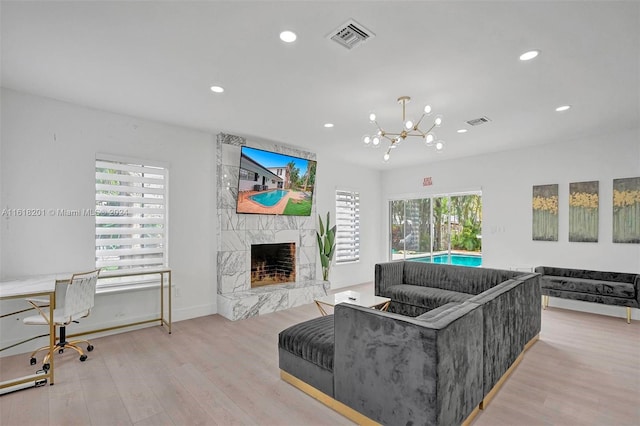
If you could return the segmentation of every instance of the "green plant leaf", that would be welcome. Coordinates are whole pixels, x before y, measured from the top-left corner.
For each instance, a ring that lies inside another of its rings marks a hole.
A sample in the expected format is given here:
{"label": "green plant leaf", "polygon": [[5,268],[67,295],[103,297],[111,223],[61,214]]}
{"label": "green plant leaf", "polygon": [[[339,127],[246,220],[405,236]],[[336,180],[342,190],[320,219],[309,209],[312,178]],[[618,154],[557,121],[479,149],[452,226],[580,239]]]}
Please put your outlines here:
{"label": "green plant leaf", "polygon": [[319,215],[318,214],[319,222],[319,232],[321,236],[324,235],[324,228],[321,216]]}
{"label": "green plant leaf", "polygon": [[327,239],[328,243],[330,246],[334,246],[335,241],[336,227],[335,225],[332,229],[328,231],[327,235]]}

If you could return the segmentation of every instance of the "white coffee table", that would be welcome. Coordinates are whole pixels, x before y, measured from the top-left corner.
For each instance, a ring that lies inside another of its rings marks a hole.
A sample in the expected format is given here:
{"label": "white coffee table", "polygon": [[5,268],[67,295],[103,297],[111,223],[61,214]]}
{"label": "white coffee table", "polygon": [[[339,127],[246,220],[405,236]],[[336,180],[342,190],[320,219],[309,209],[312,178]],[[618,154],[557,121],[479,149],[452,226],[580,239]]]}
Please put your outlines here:
{"label": "white coffee table", "polygon": [[391,300],[390,298],[383,297],[352,291],[345,291],[330,295],[329,295],[314,299],[314,301],[323,316],[328,315],[322,305],[333,307],[340,303],[349,303],[360,306],[371,308],[376,308],[385,312],[388,308]]}

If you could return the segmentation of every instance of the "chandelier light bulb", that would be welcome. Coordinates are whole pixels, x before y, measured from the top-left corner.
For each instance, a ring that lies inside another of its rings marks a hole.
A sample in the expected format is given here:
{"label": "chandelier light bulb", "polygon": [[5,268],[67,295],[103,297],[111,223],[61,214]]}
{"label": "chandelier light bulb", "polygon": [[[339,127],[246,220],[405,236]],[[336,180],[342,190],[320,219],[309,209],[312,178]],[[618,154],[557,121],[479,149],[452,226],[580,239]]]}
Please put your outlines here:
{"label": "chandelier light bulb", "polygon": [[380,143],[380,138],[376,136],[374,136],[371,141],[374,147],[378,147]]}
{"label": "chandelier light bulb", "polygon": [[424,108],[424,112],[426,115],[430,115],[432,111],[432,109],[430,105],[426,105]]}
{"label": "chandelier light bulb", "polygon": [[436,116],[434,122],[435,126],[438,127],[442,124],[443,116],[440,114]]}
{"label": "chandelier light bulb", "polygon": [[384,154],[383,159],[386,163],[389,160],[390,156],[389,152],[388,152]]}
{"label": "chandelier light bulb", "polygon": [[426,135],[425,140],[425,144],[428,146],[432,146],[436,139],[434,134],[432,133],[430,133]]}
{"label": "chandelier light bulb", "polygon": [[405,127],[408,131],[409,130],[413,128],[413,122],[411,120],[407,120],[405,123]]}
{"label": "chandelier light bulb", "polygon": [[371,122],[375,122],[376,118],[376,114],[374,113],[370,113],[369,115],[369,119]]}
{"label": "chandelier light bulb", "polygon": [[444,143],[441,141],[437,141],[435,145],[435,148],[437,152],[442,152],[442,151],[444,148]]}
{"label": "chandelier light bulb", "polygon": [[364,135],[362,139],[365,145],[368,146],[371,142],[371,137],[368,135]]}

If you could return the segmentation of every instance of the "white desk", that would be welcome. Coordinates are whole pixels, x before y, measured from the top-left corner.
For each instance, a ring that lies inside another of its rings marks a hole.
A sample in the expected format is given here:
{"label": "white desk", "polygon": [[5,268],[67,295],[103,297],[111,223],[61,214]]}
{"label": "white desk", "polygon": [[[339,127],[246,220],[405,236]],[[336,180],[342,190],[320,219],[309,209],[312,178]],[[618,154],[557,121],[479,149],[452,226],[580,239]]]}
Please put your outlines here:
{"label": "white desk", "polygon": [[[122,272],[114,273],[106,272],[100,274],[99,279],[115,278],[150,275],[159,275],[160,281],[160,312],[158,317],[149,320],[130,323],[73,334],[67,334],[69,338],[117,329],[159,321],[159,325],[167,328],[168,333],[171,333],[172,318],[171,275],[171,269],[156,269],[140,272]],[[0,300],[5,299],[27,298],[48,295],[51,307],[55,307],[55,290],[56,284],[69,283],[72,273],[54,274],[30,277],[0,282]],[[45,375],[36,374],[0,383],[0,390],[13,386],[41,380],[45,378],[49,380],[50,384],[54,385],[54,355],[49,361],[50,369]],[[50,350],[53,351],[56,341],[55,325],[50,317],[49,335],[50,339]],[[0,315],[0,318],[17,313],[13,312]],[[165,282],[167,283],[167,298],[164,294]],[[165,309],[165,300],[168,304],[167,309]],[[29,339],[18,344],[26,342],[33,339]]]}
{"label": "white desk", "polygon": [[[0,282],[0,300],[9,299],[26,298],[42,296],[48,296],[50,307],[55,307],[55,297],[56,275],[50,275]],[[49,364],[51,368],[43,374],[34,374],[6,381],[0,382],[0,390],[17,387],[21,385],[38,382],[46,378],[52,386],[54,383],[54,357],[51,357]],[[55,345],[55,326],[53,320],[53,309],[50,309],[49,328],[49,340],[50,350],[52,353]]]}

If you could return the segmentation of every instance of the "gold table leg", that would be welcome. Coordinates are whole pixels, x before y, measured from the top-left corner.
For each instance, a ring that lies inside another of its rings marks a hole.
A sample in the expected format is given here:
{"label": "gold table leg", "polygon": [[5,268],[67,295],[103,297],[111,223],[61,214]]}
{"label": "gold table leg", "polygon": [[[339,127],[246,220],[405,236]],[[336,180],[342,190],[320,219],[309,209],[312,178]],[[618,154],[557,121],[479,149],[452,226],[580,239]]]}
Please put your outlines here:
{"label": "gold table leg", "polygon": [[320,302],[316,301],[315,302],[315,303],[319,310],[322,316],[326,316],[328,315],[324,308],[322,307]]}

